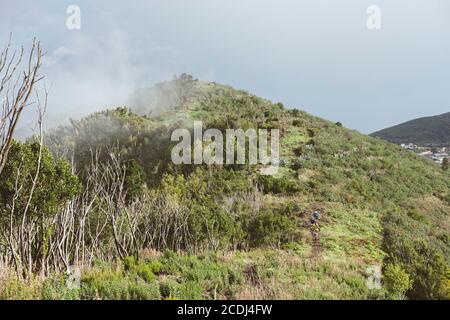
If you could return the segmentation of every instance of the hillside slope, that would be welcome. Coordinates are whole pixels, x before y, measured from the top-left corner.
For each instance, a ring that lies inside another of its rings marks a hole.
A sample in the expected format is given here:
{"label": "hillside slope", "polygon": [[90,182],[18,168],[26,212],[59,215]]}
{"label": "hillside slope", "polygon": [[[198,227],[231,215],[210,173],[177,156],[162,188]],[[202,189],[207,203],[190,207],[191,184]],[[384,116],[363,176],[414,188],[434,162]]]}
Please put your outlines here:
{"label": "hillside slope", "polygon": [[441,115],[419,118],[391,127],[369,134],[374,137],[378,137],[391,142],[399,144],[404,143],[413,143],[420,146],[448,146],[450,143],[450,111]]}
{"label": "hillside slope", "polygon": [[[177,203],[190,211],[189,236],[177,242],[150,245],[157,252],[148,259],[163,264],[164,272],[156,273],[156,280],[161,289],[169,281],[172,287],[170,294],[180,298],[303,298],[357,299],[392,297],[384,290],[373,290],[365,286],[369,268],[385,265],[396,266],[414,282],[406,294],[412,298],[442,298],[448,294],[448,270],[450,254],[450,175],[399,146],[372,138],[295,109],[287,109],[280,103],[273,103],[240,90],[218,84],[198,81],[187,75],[139,93],[133,111],[123,108],[98,113],[49,133],[45,140],[56,154],[70,156],[74,153],[76,167],[81,171],[87,167],[93,149],[106,159],[111,146],[116,147],[125,161],[136,160],[142,168],[148,190],[159,190],[165,195],[175,195]],[[181,127],[191,128],[193,120],[202,120],[208,128],[279,128],[281,135],[281,168],[275,176],[260,176],[257,167],[246,165],[236,166],[176,166],[171,163],[170,151],[174,143],[170,141],[171,130]],[[320,246],[313,242],[308,228],[309,213],[316,208],[322,211]],[[160,97],[146,103],[146,97]],[[164,94],[159,94],[162,85]],[[177,254],[165,250],[175,250]]]}

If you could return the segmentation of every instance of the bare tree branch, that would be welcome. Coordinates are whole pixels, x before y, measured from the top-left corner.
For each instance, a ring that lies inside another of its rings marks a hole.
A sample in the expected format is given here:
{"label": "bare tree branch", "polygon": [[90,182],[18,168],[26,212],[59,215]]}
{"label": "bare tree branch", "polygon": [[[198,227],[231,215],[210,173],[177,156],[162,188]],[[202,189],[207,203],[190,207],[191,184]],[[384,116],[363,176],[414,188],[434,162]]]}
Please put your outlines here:
{"label": "bare tree branch", "polygon": [[[0,175],[3,170],[7,159],[14,133],[23,110],[34,104],[33,102],[28,102],[34,91],[36,84],[44,78],[39,73],[42,63],[43,52],[39,42],[34,38],[28,55],[27,64],[23,66],[25,51],[23,46],[19,53],[15,52],[11,55],[10,53],[11,43],[11,36],[7,45],[0,55],[0,101],[1,105],[0,114]],[[22,67],[23,71],[19,71]]]}

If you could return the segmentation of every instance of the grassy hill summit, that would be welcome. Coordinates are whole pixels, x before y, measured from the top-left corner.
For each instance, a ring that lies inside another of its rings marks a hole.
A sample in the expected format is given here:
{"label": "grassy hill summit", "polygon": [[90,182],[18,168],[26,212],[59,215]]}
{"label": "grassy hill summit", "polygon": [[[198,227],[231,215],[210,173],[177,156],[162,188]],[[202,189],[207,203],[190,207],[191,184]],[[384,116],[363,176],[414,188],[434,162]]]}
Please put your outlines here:
{"label": "grassy hill summit", "polygon": [[439,115],[419,118],[372,133],[371,136],[376,137],[399,144],[404,143],[406,144],[411,143],[421,146],[446,146],[450,145],[450,112]]}
{"label": "grassy hill summit", "polygon": [[[101,230],[85,244],[92,257],[82,274],[81,288],[74,291],[33,291],[37,295],[89,299],[161,299],[342,299],[449,298],[450,220],[450,174],[398,146],[345,128],[339,123],[334,123],[227,86],[197,80],[185,73],[178,78],[135,93],[130,102],[130,106],[99,112],[48,133],[45,140],[54,156],[69,158],[85,190],[80,197],[87,218],[83,220],[90,231]],[[230,129],[235,128],[280,129],[280,168],[274,176],[261,176],[256,165],[174,165],[170,159],[172,131],[177,128],[191,128],[194,120],[202,120],[205,128]],[[319,242],[313,241],[309,226],[310,215],[315,209],[321,212]],[[378,270],[382,270],[382,286],[377,286]],[[99,179],[102,187],[90,188]],[[115,165],[120,174],[112,169]]]}

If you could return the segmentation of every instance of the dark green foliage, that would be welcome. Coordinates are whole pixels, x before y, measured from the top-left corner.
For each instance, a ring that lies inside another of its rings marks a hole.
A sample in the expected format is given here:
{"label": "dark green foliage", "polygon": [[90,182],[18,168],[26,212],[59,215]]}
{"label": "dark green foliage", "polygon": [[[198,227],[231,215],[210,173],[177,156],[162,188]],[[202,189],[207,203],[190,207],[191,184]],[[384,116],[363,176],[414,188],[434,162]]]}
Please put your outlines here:
{"label": "dark green foliage", "polygon": [[297,171],[303,168],[303,166],[302,161],[298,159],[295,159],[291,161],[290,166],[291,169]]}
{"label": "dark green foliage", "polygon": [[296,117],[300,116],[301,112],[299,109],[293,109],[289,110],[290,114],[294,117]]}
{"label": "dark green foliage", "polygon": [[407,215],[411,218],[419,222],[424,223],[429,223],[424,215],[420,213],[417,209],[413,208],[407,212]]}
{"label": "dark green foliage", "polygon": [[297,231],[299,226],[295,218],[281,212],[274,212],[271,210],[266,210],[261,212],[251,220],[248,227],[251,246],[255,247],[266,246],[274,246],[278,247],[282,245],[295,240]]}
{"label": "dark green foliage", "polygon": [[134,274],[138,276],[148,283],[149,283],[155,280],[155,273],[160,272],[161,268],[161,264],[155,260],[155,262],[139,260],[132,256],[124,258],[124,269],[131,274]]}
{"label": "dark green foliage", "polygon": [[[70,200],[80,189],[80,185],[76,176],[72,174],[70,164],[66,161],[60,159],[55,160],[52,155],[46,147],[43,147],[40,163],[39,174],[33,194],[32,202],[29,208],[31,215],[53,215],[65,201]],[[39,147],[39,143],[33,141],[22,143],[14,141],[11,147],[8,160],[0,178],[0,210],[8,210],[16,191],[16,186],[21,189],[16,200],[15,198],[15,209],[18,213],[25,209],[30,193],[33,187],[33,181],[38,168]]]}
{"label": "dark green foliage", "polygon": [[292,125],[297,127],[301,127],[302,125],[302,121],[299,119],[295,119],[292,121]]}
{"label": "dark green foliage", "polygon": [[[13,232],[20,226],[24,226],[31,222],[35,223],[36,236],[28,240],[31,248],[27,258],[39,262],[32,267],[36,270],[40,270],[44,267],[42,262],[48,254],[49,248],[49,239],[57,228],[52,221],[54,217],[63,207],[67,202],[80,192],[81,186],[77,177],[72,172],[71,166],[67,161],[60,159],[54,159],[47,147],[41,147],[38,141],[31,140],[24,143],[13,141],[5,167],[0,177],[0,228],[4,230],[9,229]],[[6,233],[0,234],[0,243],[6,243]]]}
{"label": "dark green foliage", "polygon": [[449,157],[448,159],[447,157],[443,159],[442,164],[441,166],[444,171],[448,170],[449,166]]}
{"label": "dark green foliage", "polygon": [[146,176],[143,168],[136,160],[132,159],[125,163],[126,168],[125,172],[125,176],[124,187],[126,191],[127,200],[130,201],[141,195],[145,189],[146,180]]}
{"label": "dark green foliage", "polygon": [[300,191],[301,189],[300,185],[296,181],[288,179],[282,178],[276,178],[272,176],[260,176],[259,181],[262,187],[262,189],[265,193],[284,194],[292,194]]}
{"label": "dark green foliage", "polygon": [[300,146],[293,149],[294,154],[298,157],[302,155],[304,152],[304,148],[305,150],[304,146]]}
{"label": "dark green foliage", "polygon": [[398,211],[387,215],[384,221],[384,250],[389,254],[386,260],[387,263],[400,265],[404,267],[406,273],[410,275],[412,282],[412,287],[407,291],[407,295],[412,298],[421,299],[431,299],[442,298],[442,285],[447,276],[448,264],[444,257],[448,257],[450,248],[444,239],[438,237],[435,232],[431,232],[430,227],[408,216]]}
{"label": "dark green foliage", "polygon": [[448,194],[447,194],[443,200],[448,204],[446,205],[450,205],[450,193]]}

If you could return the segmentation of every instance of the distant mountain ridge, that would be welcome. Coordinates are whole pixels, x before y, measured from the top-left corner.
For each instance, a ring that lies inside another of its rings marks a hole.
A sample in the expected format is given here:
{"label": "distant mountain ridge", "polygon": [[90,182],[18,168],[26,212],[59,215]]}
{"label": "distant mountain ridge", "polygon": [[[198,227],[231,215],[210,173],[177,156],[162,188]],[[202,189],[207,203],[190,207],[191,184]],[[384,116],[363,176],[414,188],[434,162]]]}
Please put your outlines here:
{"label": "distant mountain ridge", "polygon": [[446,146],[450,144],[450,112],[439,115],[419,118],[372,133],[370,136],[377,137],[399,144],[404,143],[413,143],[422,146]]}

